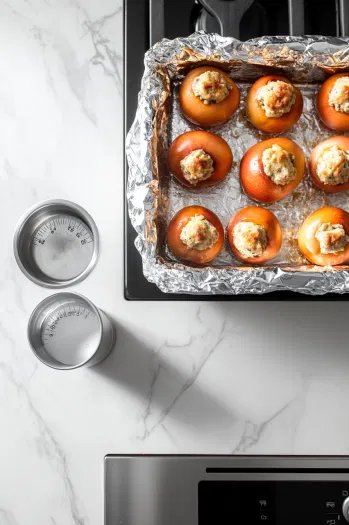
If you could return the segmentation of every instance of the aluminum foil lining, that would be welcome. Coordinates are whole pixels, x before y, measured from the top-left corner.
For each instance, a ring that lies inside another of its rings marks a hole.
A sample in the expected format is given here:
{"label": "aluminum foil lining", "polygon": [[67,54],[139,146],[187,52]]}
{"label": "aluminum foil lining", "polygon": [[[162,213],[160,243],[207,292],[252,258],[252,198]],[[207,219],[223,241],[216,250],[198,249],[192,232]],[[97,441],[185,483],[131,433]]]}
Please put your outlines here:
{"label": "aluminum foil lining", "polygon": [[[283,135],[297,142],[307,156],[317,143],[335,134],[323,126],[316,114],[314,102],[319,85],[329,74],[349,70],[349,39],[320,37],[265,37],[242,43],[232,38],[198,32],[188,37],[161,41],[148,51],[145,57],[145,69],[136,117],[126,140],[126,151],[129,167],[127,195],[130,219],[138,234],[135,244],[142,258],[144,276],[166,293],[219,294],[265,293],[280,290],[290,290],[315,295],[322,295],[329,292],[344,293],[349,290],[349,267],[326,268],[310,266],[297,250],[297,232],[305,217],[315,209],[325,205],[333,205],[349,210],[348,192],[330,195],[316,189],[306,173],[304,180],[294,193],[278,203],[263,205],[276,214],[282,226],[284,234],[283,246],[277,258],[272,261],[272,266],[248,267],[239,262],[225,245],[221,253],[209,266],[202,268],[193,267],[176,260],[166,246],[167,225],[174,214],[183,207],[195,203],[201,204],[216,212],[225,227],[233,213],[247,205],[256,205],[241,192],[239,181],[239,162],[244,152],[257,142],[271,137],[257,130],[246,120],[244,104],[249,86],[259,76],[272,73],[284,74],[293,81],[302,92],[304,103],[303,115],[297,125]],[[209,63],[230,71],[241,92],[241,104],[234,117],[223,125],[210,129],[226,139],[233,151],[234,161],[232,171],[223,182],[210,188],[197,190],[183,187],[169,174],[166,159],[168,146],[180,133],[198,128],[188,122],[181,113],[178,103],[178,85],[188,70],[195,66]]]}

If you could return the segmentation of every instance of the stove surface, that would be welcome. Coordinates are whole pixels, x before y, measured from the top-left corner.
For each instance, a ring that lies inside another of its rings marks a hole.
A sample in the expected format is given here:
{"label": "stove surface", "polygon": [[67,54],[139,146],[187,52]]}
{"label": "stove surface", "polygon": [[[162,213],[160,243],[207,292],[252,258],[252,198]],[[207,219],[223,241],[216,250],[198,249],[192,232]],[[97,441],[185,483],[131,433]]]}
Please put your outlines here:
{"label": "stove surface", "polygon": [[349,522],[349,459],[336,457],[210,456],[106,456],[105,461],[105,525],[230,525],[234,524],[257,525],[261,523],[272,525],[339,525]]}
{"label": "stove surface", "polygon": [[[199,29],[235,37],[244,40],[265,35],[283,35],[322,34],[330,36],[349,35],[349,0],[163,0],[124,0],[124,81],[125,105],[124,126],[126,135],[134,119],[143,70],[144,55],[151,45],[165,37],[170,39],[188,35]],[[125,262],[124,266],[125,286],[125,298],[131,300],[211,300],[238,301],[299,300],[324,301],[324,296],[308,296],[291,292],[281,292],[259,295],[224,296],[164,294],[153,284],[148,282],[143,275],[141,258],[134,245],[136,234],[128,217],[126,196],[125,198],[124,243]],[[347,300],[347,295],[326,294],[326,300]],[[125,195],[127,180],[127,164],[125,159]]]}

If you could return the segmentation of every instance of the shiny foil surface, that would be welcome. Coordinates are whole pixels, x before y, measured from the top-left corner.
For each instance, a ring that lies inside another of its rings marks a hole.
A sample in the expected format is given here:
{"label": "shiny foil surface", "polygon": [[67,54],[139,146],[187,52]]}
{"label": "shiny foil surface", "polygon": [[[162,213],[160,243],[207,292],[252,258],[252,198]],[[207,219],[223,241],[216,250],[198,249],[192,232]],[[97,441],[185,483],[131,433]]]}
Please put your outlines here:
{"label": "shiny foil surface", "polygon": [[[179,209],[196,203],[205,206],[217,214],[225,227],[234,213],[243,206],[257,205],[242,192],[239,181],[239,164],[244,153],[254,144],[275,136],[258,131],[246,120],[245,107],[246,94],[252,82],[263,75],[275,73],[287,76],[302,92],[304,103],[303,114],[295,126],[281,135],[294,141],[300,146],[307,158],[315,145],[329,137],[338,134],[325,127],[318,118],[315,106],[316,94],[322,82],[331,74],[349,70],[349,39],[317,37],[265,37],[242,43],[234,39],[198,32],[186,38],[161,41],[148,51],[145,57],[145,69],[136,117],[126,140],[126,151],[129,168],[127,195],[130,219],[137,232],[136,246],[142,258],[144,276],[166,293],[219,294],[265,293],[278,290],[291,290],[314,295],[321,295],[331,292],[343,293],[349,290],[349,267],[324,268],[311,265],[298,253],[297,232],[304,219],[317,208],[328,205],[338,206],[349,211],[349,193],[327,194],[314,186],[308,173],[295,191],[280,202],[262,205],[277,215],[283,229],[283,243],[281,251],[275,259],[259,267],[250,267],[238,261],[232,254],[226,242],[221,254],[208,266],[197,268],[180,262],[171,253],[166,244],[166,231],[170,220]],[[238,86],[241,94],[240,105],[233,117],[224,124],[208,130],[221,136],[228,142],[233,152],[234,160],[232,169],[228,176],[219,184],[199,189],[183,187],[169,172],[167,162],[167,146],[183,132],[200,128],[187,121],[181,112],[178,101],[178,87],[185,74],[192,68],[204,64],[214,65],[228,71]]]}

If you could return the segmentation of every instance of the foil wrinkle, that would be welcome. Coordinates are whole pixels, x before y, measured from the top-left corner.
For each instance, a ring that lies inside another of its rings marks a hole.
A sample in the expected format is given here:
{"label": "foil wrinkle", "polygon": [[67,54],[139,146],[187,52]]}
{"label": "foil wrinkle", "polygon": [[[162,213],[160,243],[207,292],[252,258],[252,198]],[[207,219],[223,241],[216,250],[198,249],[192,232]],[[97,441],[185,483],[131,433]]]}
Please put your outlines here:
{"label": "foil wrinkle", "polygon": [[[320,84],[331,74],[349,70],[349,39],[324,37],[264,37],[244,42],[200,31],[188,37],[161,41],[145,54],[145,67],[135,120],[126,138],[126,152],[129,168],[127,195],[129,215],[137,234],[135,245],[142,258],[144,276],[164,292],[196,294],[259,294],[283,290],[290,290],[312,295],[323,295],[329,292],[342,293],[349,291],[349,267],[324,268],[312,266],[299,254],[296,237],[298,229],[305,217],[315,209],[327,205],[339,206],[349,211],[348,193],[327,194],[315,188],[307,172],[302,183],[293,194],[278,203],[263,205],[278,216],[284,232],[283,246],[279,255],[269,266],[247,267],[234,258],[227,246],[209,266],[202,268],[193,267],[176,260],[166,246],[166,230],[171,217],[184,206],[196,203],[206,206],[216,212],[225,227],[233,213],[245,205],[256,205],[241,192],[238,176],[240,159],[250,146],[273,136],[262,133],[247,122],[244,107],[246,93],[251,83],[260,76],[275,73],[286,75],[301,90],[304,100],[304,111],[299,123],[288,132],[282,134],[298,143],[307,157],[317,143],[338,133],[328,130],[318,119],[314,105],[315,96]],[[167,146],[181,133],[198,128],[187,121],[181,113],[178,103],[178,87],[184,75],[192,68],[203,64],[215,65],[229,72],[241,91],[241,103],[235,115],[227,123],[209,130],[225,138],[233,150],[234,160],[232,171],[223,182],[209,189],[185,189],[167,171]]]}

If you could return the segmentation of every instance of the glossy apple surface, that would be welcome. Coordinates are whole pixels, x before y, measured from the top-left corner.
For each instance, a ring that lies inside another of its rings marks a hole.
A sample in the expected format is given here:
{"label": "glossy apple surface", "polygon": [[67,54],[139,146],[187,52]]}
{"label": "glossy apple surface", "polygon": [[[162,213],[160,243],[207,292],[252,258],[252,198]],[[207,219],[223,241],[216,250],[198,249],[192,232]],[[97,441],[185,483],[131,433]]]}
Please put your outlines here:
{"label": "glossy apple surface", "polygon": [[[236,257],[242,261],[252,264],[258,264],[263,263],[275,257],[281,248],[282,242],[282,229],[278,220],[274,214],[268,210],[260,207],[247,207],[238,211],[230,220],[227,230],[227,238],[231,249]],[[255,257],[246,257],[234,246],[233,237],[234,227],[241,222],[252,222],[265,228],[267,233],[268,243],[266,249],[262,255]]]}
{"label": "glossy apple surface", "polygon": [[349,235],[349,213],[342,209],[334,207],[324,207],[317,210],[307,217],[300,229],[298,235],[298,245],[301,252],[311,263],[321,266],[334,266],[342,264],[349,259],[349,243],[344,251],[337,254],[321,254],[319,241],[315,238],[315,234],[320,226],[325,223],[338,224],[342,225],[347,235]]}
{"label": "glossy apple surface", "polygon": [[[201,206],[189,206],[178,211],[172,219],[168,228],[167,239],[170,250],[175,256],[185,261],[189,261],[200,265],[208,263],[214,259],[220,252],[223,246],[224,240],[224,229],[220,220],[213,212],[206,208]],[[218,235],[218,240],[212,247],[205,250],[196,250],[190,249],[181,241],[180,236],[182,230],[191,218],[196,215],[202,215],[217,229]]]}
{"label": "glossy apple surface", "polygon": [[[179,95],[180,106],[186,118],[195,124],[204,127],[209,127],[221,124],[229,119],[237,109],[240,99],[240,92],[234,81],[223,71],[217,68],[208,66],[201,66],[190,71],[186,76],[181,85]],[[221,102],[206,105],[201,99],[195,96],[192,87],[194,79],[207,71],[212,71],[221,73],[232,88],[227,97]]]}
{"label": "glossy apple surface", "polygon": [[349,151],[349,137],[343,136],[336,136],[328,139],[318,144],[312,151],[309,158],[308,165],[309,172],[316,186],[328,193],[334,193],[342,191],[349,189],[349,181],[345,183],[336,185],[328,185],[321,181],[317,175],[317,165],[318,159],[325,150],[330,148],[336,145],[340,148]]}
{"label": "glossy apple surface", "polygon": [[[190,187],[199,188],[205,185],[218,182],[226,176],[232,167],[233,155],[228,143],[222,138],[217,135],[203,131],[191,131],[183,134],[176,138],[169,148],[168,155],[169,168],[175,177],[183,184]],[[180,163],[183,159],[193,151],[201,149],[212,157],[214,165],[214,171],[210,178],[199,182],[195,185],[189,183],[185,177],[181,168]]]}
{"label": "glossy apple surface", "polygon": [[344,113],[337,111],[334,107],[329,105],[329,96],[337,79],[342,77],[349,76],[349,72],[343,73],[336,74],[328,78],[321,87],[317,96],[317,107],[318,113],[321,119],[326,126],[331,129],[342,132],[349,131],[349,114]]}
{"label": "glossy apple surface", "polygon": [[[257,143],[246,152],[241,161],[240,168],[240,180],[245,193],[252,199],[261,202],[275,202],[284,198],[292,192],[299,184],[304,176],[305,168],[305,160],[303,152],[299,146],[291,140],[281,137],[277,137]],[[288,152],[294,154],[294,163],[296,170],[296,176],[293,181],[285,185],[277,185],[265,174],[262,158],[263,151],[273,146],[275,143]]]}
{"label": "glossy apple surface", "polygon": [[260,88],[272,81],[283,81],[292,84],[289,80],[282,76],[270,75],[262,77],[255,82],[250,89],[246,101],[246,109],[247,117],[252,124],[257,128],[267,133],[280,133],[286,131],[298,121],[302,113],[303,107],[303,98],[299,90],[293,85],[296,97],[295,102],[292,106],[290,112],[284,114],[279,117],[267,117],[264,110],[258,102],[257,98],[257,94]]}

